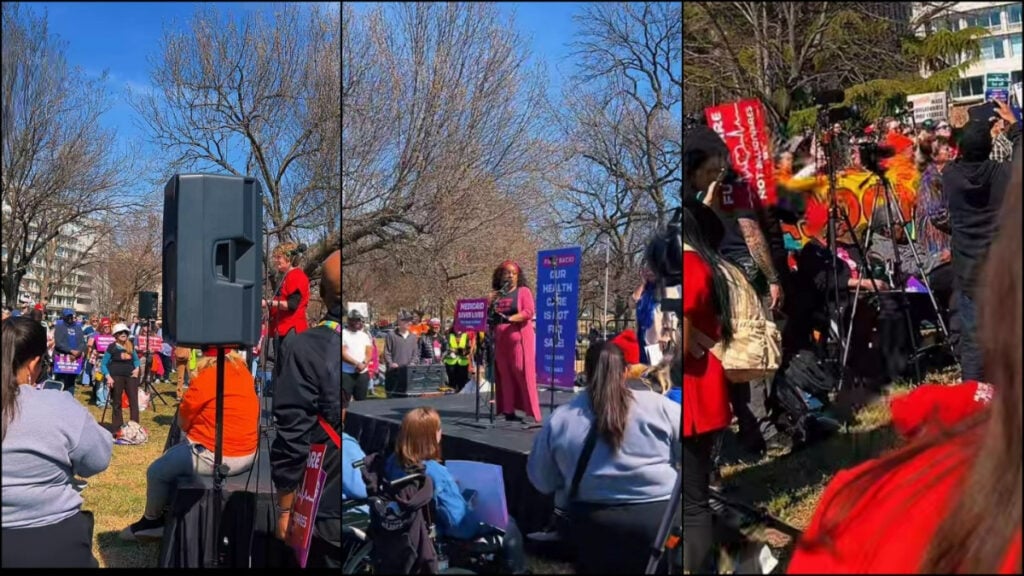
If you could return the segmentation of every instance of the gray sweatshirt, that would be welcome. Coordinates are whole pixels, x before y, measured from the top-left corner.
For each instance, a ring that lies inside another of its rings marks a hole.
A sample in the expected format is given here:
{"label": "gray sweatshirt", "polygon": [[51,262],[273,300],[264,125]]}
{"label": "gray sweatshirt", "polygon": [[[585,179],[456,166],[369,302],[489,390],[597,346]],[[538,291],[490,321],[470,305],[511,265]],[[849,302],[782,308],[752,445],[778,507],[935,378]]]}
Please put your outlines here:
{"label": "gray sweatshirt", "polygon": [[[599,437],[584,475],[581,480],[577,500],[597,504],[639,504],[669,499],[678,474],[673,465],[681,461],[681,406],[666,397],[650,391],[631,390],[633,396],[623,443],[618,453],[613,454],[610,446]],[[588,392],[582,391],[566,404],[557,408],[536,437],[526,465],[528,476],[535,489],[544,494],[555,494],[560,507],[566,507],[568,492],[587,435],[594,422],[594,415]]]}
{"label": "gray sweatshirt", "polygon": [[77,400],[67,393],[54,390],[37,390],[33,386],[21,385],[19,389],[16,415],[10,424],[2,444],[2,524],[4,528],[24,528],[51,525],[73,516],[82,508],[82,498],[69,482],[73,476],[89,477],[106,470],[112,457],[113,438]]}
{"label": "gray sweatshirt", "polygon": [[404,337],[398,334],[396,330],[386,334],[383,361],[386,368],[389,368],[392,363],[402,366],[417,364],[419,356],[418,337],[411,333],[407,333]]}

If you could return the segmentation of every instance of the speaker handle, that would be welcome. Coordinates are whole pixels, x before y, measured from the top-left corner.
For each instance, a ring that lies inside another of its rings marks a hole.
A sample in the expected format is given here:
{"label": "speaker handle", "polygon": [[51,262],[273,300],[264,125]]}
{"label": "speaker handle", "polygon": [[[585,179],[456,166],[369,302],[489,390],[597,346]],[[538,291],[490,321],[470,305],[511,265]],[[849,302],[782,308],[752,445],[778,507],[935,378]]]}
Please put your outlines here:
{"label": "speaker handle", "polygon": [[235,283],[236,277],[236,240],[232,239],[218,242],[214,245],[215,255],[214,260],[216,277],[227,280],[230,283]]}

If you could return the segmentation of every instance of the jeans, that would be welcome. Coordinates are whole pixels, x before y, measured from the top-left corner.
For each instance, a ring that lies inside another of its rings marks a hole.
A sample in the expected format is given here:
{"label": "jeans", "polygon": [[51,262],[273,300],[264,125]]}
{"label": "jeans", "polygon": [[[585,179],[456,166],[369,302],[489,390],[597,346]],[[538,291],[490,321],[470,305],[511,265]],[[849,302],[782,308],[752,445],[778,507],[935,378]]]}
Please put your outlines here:
{"label": "jeans", "polygon": [[977,340],[977,326],[976,305],[974,299],[964,290],[960,290],[959,309],[961,331],[960,340],[960,361],[962,369],[962,377],[963,381],[974,380],[982,381],[984,377],[983,364],[983,356]]}
{"label": "jeans", "polygon": [[109,391],[108,384],[102,379],[97,379],[94,386],[96,401],[96,406],[101,407],[106,407],[108,401]]}
{"label": "jeans", "polygon": [[76,385],[77,375],[73,374],[56,374],[55,379],[59,381],[63,384],[63,389],[67,392],[74,396],[75,387]]}
{"label": "jeans", "polygon": [[737,416],[739,428],[739,439],[744,448],[753,453],[758,454],[765,450],[767,441],[776,435],[778,431],[769,413],[768,402],[770,395],[769,383],[764,378],[746,383],[730,385],[728,389],[733,412]]}
{"label": "jeans", "polygon": [[[145,517],[151,519],[159,518],[168,502],[172,489],[179,478],[186,478],[196,475],[213,476],[214,453],[200,444],[194,444],[186,438],[186,440],[169,448],[164,454],[150,465],[147,471],[147,492]],[[240,474],[251,468],[256,457],[254,453],[248,456],[236,457],[223,456],[223,462],[228,468],[228,476]]]}

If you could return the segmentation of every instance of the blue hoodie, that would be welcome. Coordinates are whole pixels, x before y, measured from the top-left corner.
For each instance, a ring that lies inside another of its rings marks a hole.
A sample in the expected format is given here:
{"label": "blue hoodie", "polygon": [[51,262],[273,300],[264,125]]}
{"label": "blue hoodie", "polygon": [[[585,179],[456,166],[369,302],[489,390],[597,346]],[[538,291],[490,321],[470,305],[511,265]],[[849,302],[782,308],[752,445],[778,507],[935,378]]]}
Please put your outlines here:
{"label": "blue hoodie", "polygon": [[[430,460],[425,463],[425,474],[433,480],[437,514],[437,527],[440,534],[463,540],[475,538],[489,531],[487,526],[476,521],[473,515],[469,514],[467,504],[456,481],[445,466],[434,460]],[[395,480],[406,475],[399,465],[394,454],[390,454],[386,463],[385,475],[388,480]]]}
{"label": "blue hoodie", "polygon": [[342,437],[342,499],[365,499],[367,495],[366,487],[360,472],[352,467],[352,463],[365,458],[365,454],[355,438],[343,432]]}

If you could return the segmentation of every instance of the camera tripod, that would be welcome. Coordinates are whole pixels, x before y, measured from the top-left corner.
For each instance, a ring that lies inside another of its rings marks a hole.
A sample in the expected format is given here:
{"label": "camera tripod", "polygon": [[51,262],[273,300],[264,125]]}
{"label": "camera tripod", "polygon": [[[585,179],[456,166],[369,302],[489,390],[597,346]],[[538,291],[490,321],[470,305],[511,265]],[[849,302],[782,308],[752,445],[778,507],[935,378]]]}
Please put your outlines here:
{"label": "camera tripod", "polygon": [[[147,335],[141,338],[145,341],[143,372],[140,379],[140,386],[149,392],[152,398],[159,398],[166,406],[170,405],[163,396],[153,385],[151,381],[151,364],[152,354],[149,344],[149,339],[154,319],[145,319],[145,324],[147,328]],[[149,403],[153,406],[154,412],[158,411],[154,400]],[[166,373],[168,367],[164,367]]]}

